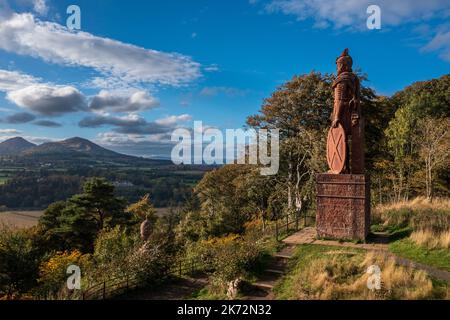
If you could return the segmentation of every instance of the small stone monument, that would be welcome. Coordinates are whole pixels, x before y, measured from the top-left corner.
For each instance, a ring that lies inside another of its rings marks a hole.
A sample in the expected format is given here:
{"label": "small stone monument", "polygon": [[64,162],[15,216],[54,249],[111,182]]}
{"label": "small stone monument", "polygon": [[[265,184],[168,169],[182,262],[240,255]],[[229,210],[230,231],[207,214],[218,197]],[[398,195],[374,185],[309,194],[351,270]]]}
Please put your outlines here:
{"label": "small stone monument", "polygon": [[331,127],[328,134],[326,158],[330,169],[327,173],[318,174],[316,183],[317,191],[317,210],[316,225],[318,237],[324,238],[364,240],[368,235],[370,223],[370,185],[369,176],[365,174],[364,151],[364,120],[361,112],[360,101],[360,83],[357,75],[353,73],[352,68],[353,61],[349,54],[347,48],[336,61],[337,69],[337,78],[333,84],[334,94],[334,104]]}

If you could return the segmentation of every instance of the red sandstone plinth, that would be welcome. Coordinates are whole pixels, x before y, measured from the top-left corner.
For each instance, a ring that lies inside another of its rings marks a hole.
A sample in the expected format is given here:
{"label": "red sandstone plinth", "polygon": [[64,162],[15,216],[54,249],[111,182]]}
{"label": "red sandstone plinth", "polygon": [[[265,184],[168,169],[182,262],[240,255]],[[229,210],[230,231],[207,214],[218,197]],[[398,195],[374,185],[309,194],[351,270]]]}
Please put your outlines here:
{"label": "red sandstone plinth", "polygon": [[323,238],[346,239],[364,240],[367,236],[369,232],[370,222],[370,183],[368,175],[350,174],[319,174],[317,177],[317,208],[316,225],[318,236]]}

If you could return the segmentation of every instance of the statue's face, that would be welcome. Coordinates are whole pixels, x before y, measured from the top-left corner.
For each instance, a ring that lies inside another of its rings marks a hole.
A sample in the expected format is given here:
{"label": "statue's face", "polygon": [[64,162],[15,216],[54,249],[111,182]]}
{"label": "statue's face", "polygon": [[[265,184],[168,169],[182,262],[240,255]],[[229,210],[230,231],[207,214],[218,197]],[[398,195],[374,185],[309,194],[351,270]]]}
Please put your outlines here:
{"label": "statue's face", "polygon": [[346,63],[345,63],[343,59],[341,59],[336,62],[337,66],[338,75],[339,74],[343,72],[347,72],[350,71],[349,65]]}

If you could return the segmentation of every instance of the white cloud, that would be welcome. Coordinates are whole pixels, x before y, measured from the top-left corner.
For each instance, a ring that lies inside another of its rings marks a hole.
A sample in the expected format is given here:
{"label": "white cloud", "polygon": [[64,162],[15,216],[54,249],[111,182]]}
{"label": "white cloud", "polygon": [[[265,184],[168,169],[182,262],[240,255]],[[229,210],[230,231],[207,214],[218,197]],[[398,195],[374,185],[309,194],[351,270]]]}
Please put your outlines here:
{"label": "white cloud", "polygon": [[98,133],[96,140],[105,145],[127,145],[145,142],[170,142],[170,137],[167,133],[163,133],[150,135],[126,134],[122,134],[114,132],[107,132],[103,133]]}
{"label": "white cloud", "polygon": [[175,53],[166,53],[136,46],[107,38],[98,37],[87,32],[73,32],[56,23],[39,21],[30,13],[19,14],[15,13],[8,18],[0,22],[0,48],[7,51],[22,55],[37,57],[49,62],[69,66],[80,66],[92,68],[107,78],[118,79],[123,82],[131,84],[147,83],[154,84],[179,85],[194,80],[200,76],[200,65],[188,57]]}
{"label": "white cloud", "polygon": [[15,71],[0,70],[0,91],[10,91],[22,89],[25,87],[36,84],[41,80],[35,77]]}
{"label": "white cloud", "polygon": [[208,97],[216,96],[220,94],[226,94],[224,95],[231,97],[244,96],[250,91],[231,87],[219,86],[214,86],[212,87],[205,87],[200,91],[200,95],[205,96],[210,96]]}
{"label": "white cloud", "polygon": [[440,52],[440,56],[445,60],[450,61],[450,30],[445,32],[440,32],[434,36],[432,40],[422,49],[425,51],[436,51]]}
{"label": "white cloud", "polygon": [[6,92],[6,98],[20,107],[29,111],[43,115],[52,116],[61,115],[65,113],[74,112],[87,109],[84,95],[75,88],[71,86],[66,86],[56,85],[49,83],[42,83],[41,79],[16,71],[0,70],[0,91]]}
{"label": "white cloud", "polygon": [[155,122],[160,125],[168,126],[172,126],[177,124],[181,122],[185,122],[190,121],[192,120],[192,116],[188,114],[184,114],[177,116],[173,115],[168,117],[156,120]]}
{"label": "white cloud", "polygon": [[[446,21],[450,15],[450,0],[399,0],[395,1],[389,0],[329,0],[325,1],[321,0],[269,0],[265,1],[253,1],[254,4],[262,5],[267,13],[280,13],[294,16],[301,21],[310,19],[314,28],[324,28],[333,27],[336,29],[350,29],[354,30],[367,31],[366,22],[368,17],[367,10],[368,6],[375,4],[379,6],[381,10],[382,28],[395,27],[415,23],[421,23],[422,30],[416,27],[411,29],[412,33],[424,33],[423,23],[429,21],[433,20],[435,28],[431,28],[427,27],[426,34],[421,34],[419,39],[414,40],[423,45],[426,40],[428,43],[422,51],[437,51],[441,58],[446,60],[450,60],[450,28]],[[432,40],[428,39],[431,35]]]}
{"label": "white cloud", "polygon": [[121,153],[152,158],[162,158],[169,159],[171,150],[174,144],[171,140],[169,133],[161,133],[149,135],[129,134],[125,134],[114,132],[106,132],[104,133],[99,133],[94,141],[99,144]]}
{"label": "white cloud", "polygon": [[205,66],[204,69],[205,71],[210,72],[216,72],[220,71],[220,69],[218,65],[216,64],[210,64],[212,65]]}
{"label": "white cloud", "polygon": [[136,114],[130,114],[126,116],[120,116],[102,115],[98,114],[96,115],[86,117],[79,122],[79,126],[83,128],[97,128],[105,126],[112,126],[115,133],[134,135],[139,135],[143,136],[146,135],[165,134],[170,132],[180,123],[188,121],[193,118],[189,115],[185,114],[178,116],[171,116],[153,121],[148,121]]}
{"label": "white cloud", "polygon": [[70,86],[53,86],[45,84],[36,84],[17,90],[8,92],[6,98],[21,107],[42,115],[51,116],[56,116],[68,113],[86,110],[86,100],[83,94],[75,88]]}
{"label": "white cloud", "polygon": [[14,129],[0,129],[0,134],[21,134],[21,131]]}
{"label": "white cloud", "polygon": [[383,25],[394,26],[416,21],[421,21],[437,17],[444,18],[450,14],[450,2],[447,0],[404,0],[400,1],[384,0],[379,0],[375,2],[371,0],[329,0],[325,1],[321,0],[272,0],[265,4],[265,8],[269,13],[279,12],[286,14],[293,15],[299,20],[314,19],[316,25],[326,25],[330,24],[337,28],[347,27],[356,28],[364,28],[366,24],[367,15],[366,11],[369,5],[376,4],[381,8]]}
{"label": "white cloud", "polygon": [[90,103],[90,109],[94,111],[128,112],[134,112],[146,110],[154,108],[160,105],[157,99],[151,96],[145,91],[137,91],[129,93],[127,92],[111,92],[103,90],[93,98]]}
{"label": "white cloud", "polygon": [[[41,79],[16,71],[0,70],[0,91],[7,92],[7,98],[12,102],[25,109],[45,115],[53,116],[71,112],[82,111],[87,110],[87,99],[82,92],[71,86],[64,86],[41,82]],[[90,110],[98,112],[136,112],[151,109],[159,106],[159,101],[145,90],[127,89],[122,90],[110,91],[102,90],[93,97],[89,104]]]}
{"label": "white cloud", "polygon": [[34,11],[43,16],[47,14],[49,9],[47,5],[46,0],[33,0],[33,7]]}
{"label": "white cloud", "polygon": [[132,127],[130,128],[146,125],[147,123],[145,119],[136,114],[131,114],[124,116],[116,116],[106,115],[96,114],[98,115],[90,116],[86,117],[79,122],[79,126],[85,128],[95,128],[104,126],[109,125],[119,127]]}

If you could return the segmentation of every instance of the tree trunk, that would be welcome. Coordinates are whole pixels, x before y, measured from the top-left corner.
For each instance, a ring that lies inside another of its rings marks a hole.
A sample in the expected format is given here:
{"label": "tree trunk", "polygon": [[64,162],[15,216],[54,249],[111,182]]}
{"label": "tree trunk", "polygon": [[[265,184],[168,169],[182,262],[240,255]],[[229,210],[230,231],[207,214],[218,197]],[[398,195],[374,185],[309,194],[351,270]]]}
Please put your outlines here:
{"label": "tree trunk", "polygon": [[287,202],[288,200],[287,207],[289,211],[290,211],[292,207],[292,186],[291,188],[292,182],[292,170],[293,166],[291,156],[291,152],[289,156],[288,169],[288,188]]}

